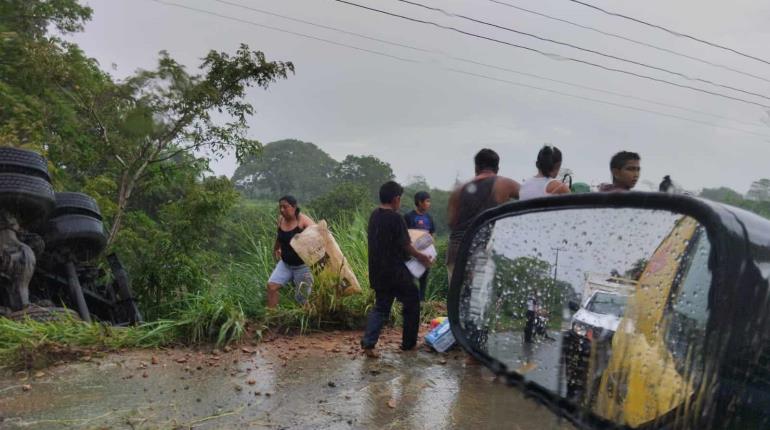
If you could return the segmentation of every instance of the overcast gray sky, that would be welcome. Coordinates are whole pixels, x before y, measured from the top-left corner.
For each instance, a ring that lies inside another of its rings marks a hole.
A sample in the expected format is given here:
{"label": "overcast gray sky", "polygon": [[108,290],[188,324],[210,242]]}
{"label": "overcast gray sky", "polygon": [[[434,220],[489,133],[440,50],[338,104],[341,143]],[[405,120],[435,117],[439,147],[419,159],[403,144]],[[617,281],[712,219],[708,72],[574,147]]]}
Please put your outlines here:
{"label": "overcast gray sky", "polygon": [[[159,51],[164,49],[192,70],[209,49],[234,51],[241,42],[265,53],[269,59],[294,61],[296,74],[265,91],[255,90],[248,94],[258,113],[250,120],[251,135],[264,143],[290,137],[312,142],[339,160],[347,154],[372,154],[391,164],[399,180],[422,174],[432,186],[449,188],[457,177],[471,177],[473,153],[487,146],[501,153],[501,173],[519,180],[534,174],[535,155],[543,143],[552,143],[564,151],[564,166],[574,170],[576,179],[594,184],[608,180],[608,157],[622,149],[640,152],[642,159],[642,181],[659,182],[666,173],[688,189],[726,185],[744,193],[754,179],[770,176],[770,125],[765,125],[766,108],[583,65],[364,10],[332,0],[167,0],[180,5],[213,12],[216,16],[148,0],[87,0],[95,15],[84,31],[72,37],[83,49],[119,78],[154,65]],[[445,10],[671,70],[770,97],[770,65],[606,14],[566,0],[498,0],[506,3],[617,34],[745,72],[738,73],[545,18],[487,0],[415,0]],[[759,0],[730,0],[627,1],[585,0],[592,4],[678,30],[770,61],[770,2]],[[542,41],[391,0],[349,0],[357,3],[450,26],[496,39],[725,94],[768,106],[770,99],[718,87]],[[233,6],[238,4],[411,47],[400,47]],[[247,21],[398,57],[405,61],[241,22]],[[215,173],[231,175],[236,166],[232,157],[214,164]],[[533,86],[612,103],[602,104],[512,84]],[[535,77],[569,82],[625,95],[606,94]],[[692,122],[625,108],[619,105],[697,120]],[[702,111],[709,115],[641,101],[636,98]],[[511,69],[536,76],[516,74],[499,68]]]}

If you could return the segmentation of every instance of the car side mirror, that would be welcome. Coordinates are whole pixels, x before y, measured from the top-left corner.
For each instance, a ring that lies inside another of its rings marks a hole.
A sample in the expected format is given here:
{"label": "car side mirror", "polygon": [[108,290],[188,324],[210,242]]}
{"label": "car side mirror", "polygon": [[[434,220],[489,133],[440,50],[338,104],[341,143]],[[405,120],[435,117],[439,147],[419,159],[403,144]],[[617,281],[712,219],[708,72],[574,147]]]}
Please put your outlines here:
{"label": "car side mirror", "polygon": [[715,287],[717,279],[730,279],[729,273],[746,254],[724,252],[724,248],[743,240],[731,214],[696,199],[655,193],[602,194],[594,193],[514,203],[489,210],[477,218],[466,234],[460,246],[448,297],[450,326],[459,344],[492,370],[523,390],[536,392],[538,398],[574,421],[602,423],[630,428],[687,423],[684,428],[708,428],[693,423],[716,422],[718,404],[725,401],[714,394],[721,354],[715,330],[725,330],[724,310],[717,300],[729,300],[730,292]]}

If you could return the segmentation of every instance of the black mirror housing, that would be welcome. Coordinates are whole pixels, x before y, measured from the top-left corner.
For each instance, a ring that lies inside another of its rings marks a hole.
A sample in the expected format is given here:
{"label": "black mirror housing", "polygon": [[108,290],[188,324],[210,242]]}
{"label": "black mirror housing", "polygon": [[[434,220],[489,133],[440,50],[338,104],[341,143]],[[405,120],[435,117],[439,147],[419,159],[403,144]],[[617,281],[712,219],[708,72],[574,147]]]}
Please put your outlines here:
{"label": "black mirror housing", "polygon": [[[460,319],[460,294],[466,278],[466,272],[473,240],[483,227],[501,219],[535,213],[594,208],[622,208],[670,211],[691,217],[703,227],[711,245],[708,257],[708,266],[712,275],[708,299],[710,315],[707,324],[707,333],[703,351],[706,367],[714,370],[703,382],[710,385],[707,389],[723,394],[709,397],[701,407],[709,413],[702,416],[687,416],[685,428],[720,428],[732,418],[727,415],[727,405],[736,400],[723,379],[736,377],[740,364],[750,357],[739,358],[725,351],[770,350],[770,323],[767,318],[756,318],[770,310],[765,308],[770,299],[766,274],[762,274],[757,265],[762,262],[770,262],[770,221],[731,207],[692,197],[662,193],[629,192],[625,193],[593,193],[550,197],[506,204],[489,210],[479,215],[467,232],[460,246],[448,296],[448,310],[450,325],[456,340],[463,348],[497,374],[505,376],[508,382],[533,395],[555,411],[582,427],[604,426],[617,427],[615,423],[589,413],[563,398],[530,382],[485,351],[475,347],[462,327]],[[757,405],[757,400],[738,399],[738,402],[753,403],[770,421],[770,405]],[[734,336],[732,329],[742,332],[766,333],[761,339],[756,336]],[[577,312],[581,306],[572,298],[566,303],[570,311]],[[670,413],[671,417],[683,414],[680,408]],[[757,372],[761,371],[759,361],[754,358]],[[667,423],[669,417],[661,417],[659,424]],[[737,306],[746,311],[736,313]]]}

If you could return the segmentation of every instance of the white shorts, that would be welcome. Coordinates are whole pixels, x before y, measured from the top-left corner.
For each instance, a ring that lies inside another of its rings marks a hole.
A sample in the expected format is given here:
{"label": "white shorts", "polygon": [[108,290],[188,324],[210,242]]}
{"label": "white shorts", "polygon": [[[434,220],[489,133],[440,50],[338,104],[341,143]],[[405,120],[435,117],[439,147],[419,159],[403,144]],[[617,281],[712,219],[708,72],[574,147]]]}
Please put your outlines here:
{"label": "white shorts", "polygon": [[308,266],[304,265],[290,266],[281,260],[277,264],[267,283],[277,284],[283,286],[292,281],[295,287],[295,299],[298,303],[302,304],[306,303],[312,290],[313,280],[312,274]]}

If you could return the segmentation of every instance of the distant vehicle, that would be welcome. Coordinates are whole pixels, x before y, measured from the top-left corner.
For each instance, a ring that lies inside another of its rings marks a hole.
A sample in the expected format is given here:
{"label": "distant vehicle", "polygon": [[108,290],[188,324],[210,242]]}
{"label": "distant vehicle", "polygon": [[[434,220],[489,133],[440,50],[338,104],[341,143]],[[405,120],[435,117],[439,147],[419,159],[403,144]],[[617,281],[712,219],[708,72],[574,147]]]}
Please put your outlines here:
{"label": "distant vehicle", "polygon": [[582,391],[591,351],[592,341],[596,340],[605,343],[610,343],[623,316],[628,299],[636,285],[636,281],[599,274],[586,274],[586,281],[584,285],[583,295],[584,299],[581,305],[571,302],[570,307],[574,314],[571,322],[569,331],[565,333],[563,347],[565,359],[568,392],[571,397]]}
{"label": "distant vehicle", "polygon": [[627,303],[628,295],[614,292],[597,291],[588,298],[584,307],[581,307],[573,317],[571,327],[572,332],[589,340],[593,338],[594,333],[599,331],[614,333],[617,329]]}

